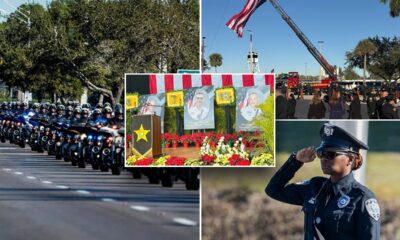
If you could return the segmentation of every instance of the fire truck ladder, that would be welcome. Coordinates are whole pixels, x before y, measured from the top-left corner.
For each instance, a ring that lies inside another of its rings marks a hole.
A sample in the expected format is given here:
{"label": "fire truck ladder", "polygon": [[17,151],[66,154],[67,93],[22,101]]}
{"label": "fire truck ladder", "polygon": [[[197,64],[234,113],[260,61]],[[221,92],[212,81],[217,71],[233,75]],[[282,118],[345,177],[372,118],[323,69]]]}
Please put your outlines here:
{"label": "fire truck ladder", "polygon": [[277,0],[269,0],[273,6],[279,13],[281,16],[287,23],[307,48],[308,50],[324,69],[332,80],[336,80],[337,78],[333,68],[322,55],[306,36],[295,23],[288,15],[279,4]]}

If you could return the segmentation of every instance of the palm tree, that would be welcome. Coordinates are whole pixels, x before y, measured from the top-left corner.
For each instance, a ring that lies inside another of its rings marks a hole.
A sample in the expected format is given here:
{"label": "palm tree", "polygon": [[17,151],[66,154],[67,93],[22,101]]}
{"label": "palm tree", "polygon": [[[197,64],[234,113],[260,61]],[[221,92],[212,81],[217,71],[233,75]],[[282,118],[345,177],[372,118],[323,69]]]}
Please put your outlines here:
{"label": "palm tree", "polygon": [[222,62],[223,58],[221,54],[217,53],[214,53],[209,56],[209,62],[210,66],[215,68],[215,72],[217,72],[217,67],[218,67],[222,66]]}
{"label": "palm tree", "polygon": [[365,85],[367,66],[367,57],[373,54],[377,51],[377,47],[375,45],[371,40],[367,39],[366,39],[359,42],[354,51],[354,54],[357,56],[362,57],[364,58],[363,75],[363,79]]}
{"label": "palm tree", "polygon": [[389,3],[390,9],[390,14],[392,17],[396,17],[400,16],[400,0],[380,0],[381,2],[385,4]]}

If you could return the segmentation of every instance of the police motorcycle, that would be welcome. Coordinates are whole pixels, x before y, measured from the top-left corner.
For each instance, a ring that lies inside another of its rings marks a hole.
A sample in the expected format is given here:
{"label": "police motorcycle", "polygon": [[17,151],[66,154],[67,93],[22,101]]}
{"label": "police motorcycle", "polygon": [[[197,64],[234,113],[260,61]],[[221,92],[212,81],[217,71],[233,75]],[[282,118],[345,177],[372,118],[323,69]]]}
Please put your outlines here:
{"label": "police motorcycle", "polygon": [[78,165],[78,167],[83,168],[86,166],[86,161],[89,156],[89,141],[88,136],[93,134],[94,131],[88,123],[89,119],[91,105],[87,104],[82,105],[81,117],[79,120],[74,122],[70,128],[76,132],[73,138],[73,143],[70,149],[71,159],[71,165]]}
{"label": "police motorcycle", "polygon": [[55,158],[58,160],[62,159],[62,146],[64,142],[64,138],[65,134],[63,129],[63,125],[66,124],[64,121],[58,121],[54,123],[53,124],[54,130],[53,141],[55,142],[54,147],[55,148],[51,150],[54,151]]}
{"label": "police motorcycle", "polygon": [[15,127],[15,114],[16,108],[15,110],[16,103],[10,103],[9,105],[9,109],[6,114],[4,125],[3,127],[4,137],[7,140],[11,143],[13,143],[13,131]]}
{"label": "police motorcycle", "polygon": [[[62,154],[61,155],[65,162],[71,162],[72,158],[71,147],[77,144],[79,137],[79,132],[73,129],[72,126],[76,123],[78,123],[80,118],[81,118],[81,113],[82,109],[80,107],[76,107],[73,111],[73,116],[67,121],[62,125],[63,139],[61,149]],[[72,162],[73,165],[76,165],[75,162]]]}
{"label": "police motorcycle", "polygon": [[50,107],[50,136],[48,140],[46,149],[48,153],[48,155],[56,155],[56,159],[60,159],[60,153],[57,157],[57,143],[59,143],[61,135],[60,134],[64,120],[64,112],[65,108],[63,105],[59,105],[56,107],[53,103]]}
{"label": "police motorcycle", "polygon": [[124,130],[119,130],[115,128],[109,127],[104,127],[99,130],[98,134],[98,138],[102,140],[101,148],[96,155],[101,157],[99,165],[101,171],[108,171],[110,168],[113,175],[120,175],[123,166],[124,148]]}
{"label": "police motorcycle", "polygon": [[93,130],[93,134],[89,134],[88,137],[88,154],[87,163],[91,165],[93,170],[99,170],[100,165],[102,157],[101,150],[102,152],[103,146],[103,135],[99,134],[99,130],[103,127],[107,125],[107,120],[101,117],[101,110],[99,109],[95,109],[92,114],[92,119],[88,124],[92,129]]}
{"label": "police motorcycle", "polygon": [[[52,138],[54,142],[54,146],[51,147],[51,151],[54,151],[54,154],[57,160],[59,160],[63,158],[63,147],[66,142],[67,130],[69,127],[70,118],[71,118],[73,110],[72,106],[68,106],[66,109],[63,105],[59,105],[57,108],[59,115],[59,117],[54,120],[52,124],[53,128],[53,131]],[[64,116],[64,112],[65,110],[65,114]]]}
{"label": "police motorcycle", "polygon": [[[125,143],[124,138],[125,134],[124,123],[124,112],[121,104],[116,104],[114,110],[114,118],[108,120],[108,127],[100,130],[101,132],[108,131],[110,134],[106,142],[105,148],[103,150],[103,163],[107,168],[111,169],[112,175],[120,175],[124,164],[124,149],[125,149],[124,145]],[[107,111],[105,108],[105,114],[107,118]]]}
{"label": "police motorcycle", "polygon": [[31,118],[29,122],[32,126],[32,129],[30,135],[30,141],[29,141],[31,148],[32,151],[36,151],[42,154],[47,147],[47,141],[49,140],[50,134],[50,127],[49,118],[47,114],[48,108],[49,103],[42,103],[40,106],[40,110]]}
{"label": "police motorcycle", "polygon": [[51,136],[51,126],[47,119],[41,119],[43,120],[39,121],[38,140],[38,146],[37,151],[41,153],[42,153],[46,150],[47,152],[48,148],[48,142]]}
{"label": "police motorcycle", "polygon": [[[91,120],[94,120],[88,123],[98,129],[97,130],[96,135],[93,136],[92,140],[90,147],[90,156],[89,161],[91,164],[93,169],[95,170],[99,169],[103,172],[108,172],[109,168],[105,162],[107,160],[110,153],[110,146],[112,145],[113,135],[109,130],[111,130],[107,126],[112,115],[112,110],[109,103],[105,103],[103,109],[96,108],[93,113],[98,115],[102,112],[102,116]],[[104,153],[106,155],[104,158]],[[107,148],[107,150],[104,149]]]}
{"label": "police motorcycle", "polygon": [[15,123],[13,133],[13,141],[17,146],[18,144],[21,148],[25,148],[26,144],[30,143],[29,142],[29,134],[30,130],[29,119],[30,115],[28,114],[22,114],[15,119]]}
{"label": "police motorcycle", "polygon": [[25,102],[20,104],[20,110],[16,112],[14,120],[15,124],[14,123],[13,138],[13,142],[17,145],[18,145],[22,148],[24,148],[26,144],[29,144],[29,137],[32,126],[29,123],[29,119],[35,115],[35,113],[34,112],[29,110],[28,108],[28,104]]}
{"label": "police motorcycle", "polygon": [[0,106],[0,141],[4,143],[6,141],[5,136],[4,128],[6,124],[7,118],[7,111],[8,107],[6,102],[3,102]]}
{"label": "police motorcycle", "polygon": [[92,131],[90,127],[84,126],[71,126],[69,131],[74,133],[74,134],[72,138],[70,148],[69,157],[71,161],[71,165],[75,166],[78,165],[78,167],[83,168],[86,166],[86,160],[88,156],[88,151],[89,141],[88,136],[92,135]]}
{"label": "police motorcycle", "polygon": [[39,147],[39,122],[34,119],[32,119],[28,122],[30,123],[32,127],[29,137],[29,144],[31,148],[32,151],[38,151]]}
{"label": "police motorcycle", "polygon": [[46,142],[43,143],[43,148],[46,152],[47,150],[48,155],[55,155],[55,150],[54,152],[55,146],[55,141],[56,133],[54,128],[53,123],[57,115],[56,109],[56,105],[54,104],[50,104],[49,108],[48,112],[49,111],[47,118],[47,123],[45,127],[45,130]]}
{"label": "police motorcycle", "polygon": [[2,129],[0,137],[1,137],[1,141],[4,142],[7,140],[9,140],[9,130],[11,126],[12,117],[8,114],[4,116],[2,122]]}

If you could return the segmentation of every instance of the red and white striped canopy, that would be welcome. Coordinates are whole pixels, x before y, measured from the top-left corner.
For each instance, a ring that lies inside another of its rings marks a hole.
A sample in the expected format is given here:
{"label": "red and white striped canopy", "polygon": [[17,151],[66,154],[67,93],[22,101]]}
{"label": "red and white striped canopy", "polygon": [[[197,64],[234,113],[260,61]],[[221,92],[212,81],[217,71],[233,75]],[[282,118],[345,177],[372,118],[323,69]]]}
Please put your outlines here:
{"label": "red and white striped canopy", "polygon": [[150,94],[154,94],[164,92],[186,89],[194,87],[208,86],[212,85],[216,88],[233,86],[234,87],[249,87],[254,86],[267,85],[271,87],[269,88],[273,91],[275,82],[275,75],[271,73],[272,74],[150,74],[149,85],[150,83]]}

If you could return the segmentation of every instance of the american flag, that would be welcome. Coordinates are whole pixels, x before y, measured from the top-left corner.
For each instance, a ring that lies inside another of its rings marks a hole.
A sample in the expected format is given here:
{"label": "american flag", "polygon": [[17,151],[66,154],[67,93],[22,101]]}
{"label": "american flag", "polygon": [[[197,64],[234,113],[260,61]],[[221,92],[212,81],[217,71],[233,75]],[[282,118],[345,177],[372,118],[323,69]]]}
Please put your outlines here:
{"label": "american flag", "polygon": [[248,0],[242,11],[232,17],[226,24],[228,27],[237,33],[238,37],[242,37],[243,31],[243,29],[245,26],[250,17],[257,8],[267,1],[268,0]]}

